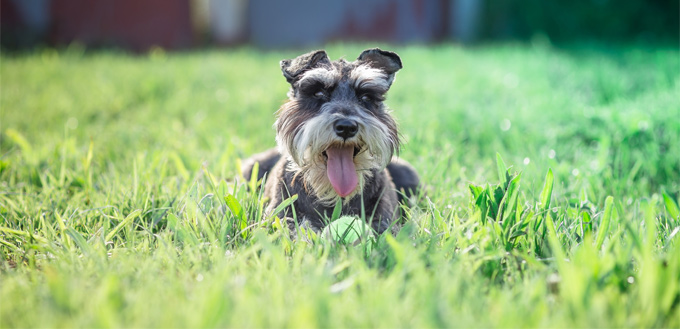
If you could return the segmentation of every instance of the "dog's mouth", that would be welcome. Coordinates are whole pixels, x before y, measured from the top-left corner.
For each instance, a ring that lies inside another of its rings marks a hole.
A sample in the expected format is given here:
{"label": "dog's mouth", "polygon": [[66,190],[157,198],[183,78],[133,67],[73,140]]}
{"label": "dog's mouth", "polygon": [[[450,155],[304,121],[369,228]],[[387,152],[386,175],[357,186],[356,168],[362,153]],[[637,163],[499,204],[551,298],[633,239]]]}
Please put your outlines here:
{"label": "dog's mouth", "polygon": [[[354,157],[356,157],[363,149],[358,146],[354,146],[353,158]],[[328,160],[328,155],[326,151],[324,151],[323,150],[322,155],[327,163]]]}
{"label": "dog's mouth", "polygon": [[358,176],[353,159],[361,152],[361,148],[355,145],[332,145],[321,153],[326,158],[327,175],[331,184],[338,195],[345,197],[349,195],[355,190],[358,185]]}

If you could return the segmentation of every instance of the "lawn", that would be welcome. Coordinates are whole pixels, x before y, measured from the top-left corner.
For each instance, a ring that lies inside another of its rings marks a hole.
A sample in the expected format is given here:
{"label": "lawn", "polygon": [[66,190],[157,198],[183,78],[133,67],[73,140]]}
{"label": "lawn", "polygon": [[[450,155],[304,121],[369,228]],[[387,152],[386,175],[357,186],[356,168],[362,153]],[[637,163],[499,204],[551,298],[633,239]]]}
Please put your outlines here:
{"label": "lawn", "polygon": [[[240,159],[274,145],[274,113],[284,100],[288,88],[277,61],[299,55],[302,51],[261,51],[248,48],[134,55],[111,50],[85,51],[79,46],[17,54],[3,53],[0,68],[0,327],[680,327],[680,52],[673,46],[608,46],[588,44],[557,47],[538,42],[533,44],[502,44],[467,48],[451,45],[382,47],[399,52],[404,65],[386,99],[399,123],[405,142],[399,156],[411,162],[420,173],[426,192],[414,208],[405,208],[400,231],[356,246],[329,243],[310,232],[306,238],[292,241],[274,218],[262,218],[262,195],[238,177]],[[352,59],[369,46],[338,44],[327,47],[330,57]]]}

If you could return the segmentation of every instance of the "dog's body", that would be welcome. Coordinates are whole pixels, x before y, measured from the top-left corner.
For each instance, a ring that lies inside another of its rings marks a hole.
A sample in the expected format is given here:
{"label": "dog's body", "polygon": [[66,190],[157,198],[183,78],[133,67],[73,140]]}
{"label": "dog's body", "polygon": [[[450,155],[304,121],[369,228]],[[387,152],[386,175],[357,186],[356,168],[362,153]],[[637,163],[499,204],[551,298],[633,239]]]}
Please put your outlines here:
{"label": "dog's body", "polygon": [[[394,79],[395,73],[402,67],[400,58],[394,53],[376,49],[365,50],[354,63],[341,60],[331,62],[324,51],[315,51],[281,63],[282,72],[291,86],[289,100],[281,107],[275,124],[278,148],[254,155],[243,163],[243,176],[249,180],[255,162],[259,163],[258,180],[266,176],[264,195],[269,199],[265,215],[276,215],[294,225],[294,218],[316,230],[322,229],[330,218],[338,198],[342,199],[342,215],[356,215],[371,219],[371,226],[380,233],[389,228],[399,212],[399,202],[418,192],[419,179],[414,169],[405,161],[392,159],[400,143],[396,124],[383,103],[384,97]],[[295,194],[299,196],[292,206],[273,214],[282,201]]]}

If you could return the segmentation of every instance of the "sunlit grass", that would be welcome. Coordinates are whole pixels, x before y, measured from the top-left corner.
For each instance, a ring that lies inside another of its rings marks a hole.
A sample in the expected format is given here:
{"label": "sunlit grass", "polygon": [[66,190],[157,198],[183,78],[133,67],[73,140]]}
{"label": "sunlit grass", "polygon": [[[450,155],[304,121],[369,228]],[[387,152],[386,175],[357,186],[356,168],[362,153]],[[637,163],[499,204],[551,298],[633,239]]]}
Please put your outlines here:
{"label": "sunlit grass", "polygon": [[[273,113],[285,98],[287,87],[277,63],[299,52],[263,52],[247,49],[133,56],[112,51],[87,53],[76,47],[59,52],[48,50],[19,55],[2,55],[0,80],[0,327],[218,327],[527,327],[680,327],[680,221],[678,206],[680,198],[680,62],[677,49],[632,47],[616,49],[511,45],[464,48],[446,45],[396,47],[405,64],[387,98],[407,142],[399,155],[419,169],[427,192],[416,208],[406,209],[401,232],[367,241],[372,248],[328,244],[313,234],[293,242],[275,218],[262,218],[262,194],[237,178],[239,159],[274,145]],[[336,44],[327,49],[331,57],[354,58],[364,47]]]}

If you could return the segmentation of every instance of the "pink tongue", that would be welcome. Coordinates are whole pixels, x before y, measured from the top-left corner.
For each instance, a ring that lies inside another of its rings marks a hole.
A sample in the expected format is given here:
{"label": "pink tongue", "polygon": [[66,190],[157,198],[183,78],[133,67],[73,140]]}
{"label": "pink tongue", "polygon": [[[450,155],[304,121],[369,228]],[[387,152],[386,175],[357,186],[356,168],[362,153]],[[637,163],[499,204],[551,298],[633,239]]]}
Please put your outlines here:
{"label": "pink tongue", "polygon": [[335,191],[342,197],[344,197],[352,193],[358,184],[358,179],[353,160],[354,146],[348,146],[346,147],[332,147],[326,150],[328,158],[327,165],[327,175]]}

